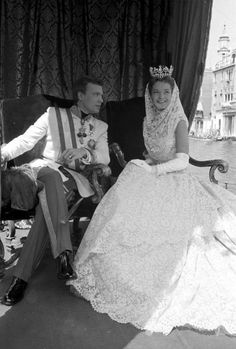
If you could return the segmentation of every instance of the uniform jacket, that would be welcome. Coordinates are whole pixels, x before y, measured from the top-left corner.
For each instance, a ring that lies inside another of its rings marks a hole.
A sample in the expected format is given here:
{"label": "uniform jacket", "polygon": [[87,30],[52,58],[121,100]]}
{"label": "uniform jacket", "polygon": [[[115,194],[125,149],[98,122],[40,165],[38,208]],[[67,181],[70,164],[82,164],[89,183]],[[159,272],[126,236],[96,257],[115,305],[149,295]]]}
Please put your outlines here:
{"label": "uniform jacket", "polygon": [[[13,159],[22,154],[32,149],[39,140],[46,136],[46,145],[41,158],[33,160],[30,164],[33,168],[39,168],[43,166],[48,166],[57,170],[60,165],[59,161],[63,150],[70,148],[78,148],[83,147],[88,149],[92,154],[92,163],[101,163],[106,165],[110,162],[107,135],[108,124],[90,115],[85,118],[84,127],[85,128],[84,137],[80,137],[82,124],[81,121],[81,112],[77,107],[73,106],[70,110],[72,123],[68,117],[68,113],[66,109],[59,109],[61,121],[61,129],[63,129],[64,147],[62,148],[58,124],[57,111],[55,107],[49,107],[45,113],[39,117],[37,121],[27,129],[25,133],[15,138],[7,144],[1,148],[3,157],[9,160]],[[90,196],[93,192],[89,189],[87,193],[82,192],[82,196]],[[79,173],[78,180],[82,179],[82,185],[83,187],[86,183]],[[75,165],[74,161],[69,164],[69,168],[74,169]],[[78,190],[81,187],[77,181]],[[62,179],[66,179],[62,174]],[[73,133],[73,137],[71,137],[71,132]],[[74,145],[72,139],[74,137]],[[74,179],[76,180],[75,176],[73,175]]]}
{"label": "uniform jacket", "polygon": [[[46,136],[46,146],[42,155],[45,162],[58,161],[61,155],[61,146],[58,132],[58,128],[56,116],[56,112],[54,107],[49,107],[45,113],[31,126],[27,129],[25,133],[15,138],[2,148],[2,152],[3,156],[7,156],[8,160],[12,159],[32,149],[37,142],[45,136]],[[84,147],[89,149],[89,141],[93,140],[95,143],[95,148],[93,151],[93,163],[102,163],[106,165],[110,162],[107,138],[107,131],[108,125],[104,122],[92,116],[89,117],[89,121],[84,122],[88,125],[93,125],[93,132],[87,133],[87,135],[84,139],[84,143],[82,145],[77,135],[81,126],[81,118],[77,116],[73,112],[73,108],[71,108],[76,142],[77,148]],[[66,142],[66,148],[73,148],[71,139],[70,128],[66,111],[65,109],[60,109],[65,140]],[[35,166],[40,163],[37,161]]]}

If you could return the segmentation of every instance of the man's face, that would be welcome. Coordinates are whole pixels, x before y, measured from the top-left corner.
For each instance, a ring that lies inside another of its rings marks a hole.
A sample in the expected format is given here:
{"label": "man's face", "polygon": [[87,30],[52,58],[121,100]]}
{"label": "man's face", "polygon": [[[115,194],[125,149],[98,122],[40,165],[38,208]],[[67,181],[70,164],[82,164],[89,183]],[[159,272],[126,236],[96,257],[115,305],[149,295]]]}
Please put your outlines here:
{"label": "man's face", "polygon": [[80,106],[84,112],[90,113],[92,114],[99,113],[99,111],[103,101],[103,91],[102,86],[97,85],[92,83],[88,83],[86,89],[85,93],[79,92],[78,93],[78,101]]}

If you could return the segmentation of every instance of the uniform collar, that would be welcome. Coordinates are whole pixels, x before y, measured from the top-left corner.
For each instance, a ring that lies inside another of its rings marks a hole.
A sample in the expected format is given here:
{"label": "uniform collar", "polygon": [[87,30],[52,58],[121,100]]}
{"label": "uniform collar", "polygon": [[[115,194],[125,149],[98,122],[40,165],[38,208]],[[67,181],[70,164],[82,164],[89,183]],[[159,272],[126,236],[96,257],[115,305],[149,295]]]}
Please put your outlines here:
{"label": "uniform collar", "polygon": [[83,112],[78,106],[74,105],[70,108],[70,110],[72,114],[73,115],[80,118],[81,119],[88,121],[89,120],[94,117],[92,114],[88,114]]}

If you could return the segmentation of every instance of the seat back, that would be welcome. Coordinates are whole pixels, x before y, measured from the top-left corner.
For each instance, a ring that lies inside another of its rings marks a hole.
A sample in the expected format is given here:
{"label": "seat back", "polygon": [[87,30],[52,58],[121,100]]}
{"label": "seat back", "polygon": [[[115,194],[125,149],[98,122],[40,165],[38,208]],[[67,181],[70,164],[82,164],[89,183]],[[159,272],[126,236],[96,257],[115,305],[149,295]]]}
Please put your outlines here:
{"label": "seat back", "polygon": [[[50,106],[56,106],[64,108],[68,108],[72,106],[74,100],[68,100],[48,95],[35,95],[21,98],[7,99],[2,100],[0,114],[1,112],[2,130],[2,143],[8,143],[9,141],[25,132],[29,126],[33,124],[47,109]],[[40,156],[42,153],[46,144],[45,143],[45,136],[35,145],[33,149],[18,157],[14,161],[14,165],[19,165],[30,161]]]}
{"label": "seat back", "polygon": [[[142,159],[143,157],[143,153],[145,149],[143,137],[143,121],[145,114],[145,103],[143,97],[138,97],[130,99],[121,101],[111,101],[107,102],[106,107],[106,115],[108,126],[108,136],[109,144],[114,143],[114,142],[119,144],[125,156],[126,161],[137,158]],[[113,174],[116,178],[118,176],[122,169],[111,154],[111,161],[110,165]]]}
{"label": "seat back", "polygon": [[[42,95],[36,95],[17,99],[3,99],[1,106],[2,133],[2,142],[7,143],[14,138],[25,132],[28,127],[35,122],[40,115],[44,113],[51,103]],[[44,148],[45,143],[43,138],[40,142],[38,142],[32,150],[16,158],[14,161],[16,165],[19,165],[30,161],[41,154]]]}

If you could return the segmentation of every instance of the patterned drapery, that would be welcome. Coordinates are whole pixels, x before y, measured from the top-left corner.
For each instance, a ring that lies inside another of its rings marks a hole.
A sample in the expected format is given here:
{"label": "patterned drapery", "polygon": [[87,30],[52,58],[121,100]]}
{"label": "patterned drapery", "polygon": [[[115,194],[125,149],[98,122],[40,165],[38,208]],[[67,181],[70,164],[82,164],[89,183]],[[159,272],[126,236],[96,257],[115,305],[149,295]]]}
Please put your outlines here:
{"label": "patterned drapery", "polygon": [[92,73],[103,80],[106,99],[119,100],[143,95],[145,85],[148,79],[148,69],[150,65],[165,64],[173,64],[175,68],[175,76],[180,88],[183,104],[187,113],[190,117],[197,102],[205,60],[211,14],[212,0],[75,0],[2,0],[0,18],[1,22],[0,53],[0,98],[11,98],[44,93],[65,98],[72,98],[72,83],[79,75]]}

